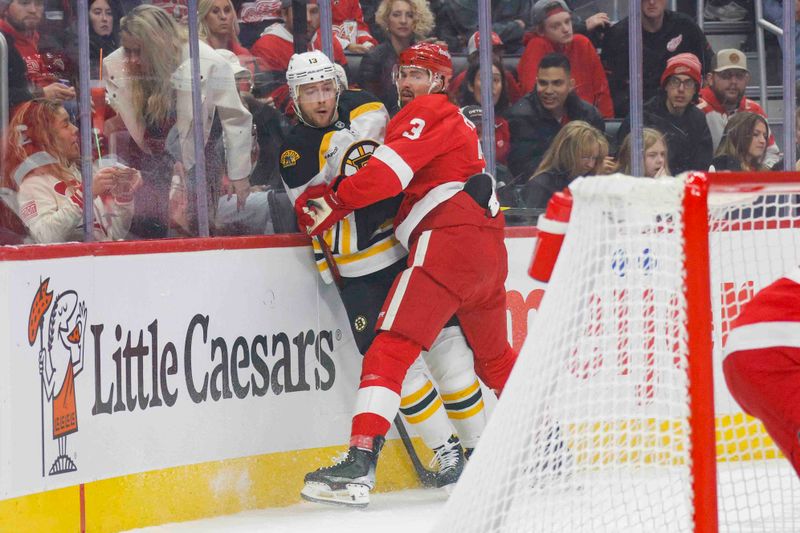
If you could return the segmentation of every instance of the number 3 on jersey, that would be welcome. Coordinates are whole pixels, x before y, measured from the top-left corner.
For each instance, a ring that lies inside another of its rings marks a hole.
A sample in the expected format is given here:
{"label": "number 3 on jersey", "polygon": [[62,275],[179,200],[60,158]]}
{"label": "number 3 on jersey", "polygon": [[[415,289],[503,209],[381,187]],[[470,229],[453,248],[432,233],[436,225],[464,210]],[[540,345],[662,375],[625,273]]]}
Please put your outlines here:
{"label": "number 3 on jersey", "polygon": [[419,118],[412,118],[409,122],[412,126],[410,130],[402,133],[402,137],[403,136],[411,140],[415,140],[419,138],[426,123],[423,119]]}

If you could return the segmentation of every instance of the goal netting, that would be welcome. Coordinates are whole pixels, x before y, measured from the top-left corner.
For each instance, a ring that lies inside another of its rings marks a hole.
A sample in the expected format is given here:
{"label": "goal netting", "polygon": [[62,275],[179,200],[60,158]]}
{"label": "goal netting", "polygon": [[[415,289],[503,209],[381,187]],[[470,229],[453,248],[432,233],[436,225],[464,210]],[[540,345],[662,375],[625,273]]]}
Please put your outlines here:
{"label": "goal netting", "polygon": [[[728,393],[721,370],[722,345],[731,323],[751,295],[800,263],[800,174],[768,190],[740,175],[714,175],[692,178],[640,179],[617,175],[577,180],[571,187],[574,203],[567,233],[551,279],[516,366],[477,449],[433,532],[685,532],[713,530],[716,520],[703,520],[715,512],[720,531],[800,532],[800,482],[759,422],[744,414]],[[697,287],[705,288],[705,297],[698,297]]]}

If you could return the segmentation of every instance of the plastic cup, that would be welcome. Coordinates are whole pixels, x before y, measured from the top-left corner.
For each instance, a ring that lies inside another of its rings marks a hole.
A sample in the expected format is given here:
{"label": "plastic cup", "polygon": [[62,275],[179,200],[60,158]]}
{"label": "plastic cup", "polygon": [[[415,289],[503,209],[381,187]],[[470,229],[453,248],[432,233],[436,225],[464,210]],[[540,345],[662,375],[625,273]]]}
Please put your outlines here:
{"label": "plastic cup", "polygon": [[106,91],[105,86],[102,80],[90,80],[90,87],[91,99],[93,107],[92,116],[92,126],[98,133],[102,133],[104,127],[104,123],[106,111]]}
{"label": "plastic cup", "polygon": [[119,203],[127,203],[133,201],[133,182],[136,170],[123,165],[119,162],[115,154],[108,154],[97,160],[99,168],[114,167],[116,170],[114,177],[114,183],[111,189],[112,197]]}

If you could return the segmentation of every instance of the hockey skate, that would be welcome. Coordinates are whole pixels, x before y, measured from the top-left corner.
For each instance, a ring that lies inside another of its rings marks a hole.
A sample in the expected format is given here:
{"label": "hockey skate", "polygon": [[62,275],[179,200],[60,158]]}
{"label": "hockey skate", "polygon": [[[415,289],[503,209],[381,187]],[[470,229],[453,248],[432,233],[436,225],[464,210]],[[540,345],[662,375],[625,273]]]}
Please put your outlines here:
{"label": "hockey skate", "polygon": [[307,501],[361,508],[366,507],[369,503],[369,493],[375,483],[375,471],[380,450],[384,443],[384,437],[375,437],[372,451],[362,449],[352,446],[342,459],[332,466],[324,467],[307,474],[304,479],[305,485],[301,492],[301,497]]}
{"label": "hockey skate", "polygon": [[434,449],[434,455],[429,466],[432,468],[438,468],[435,478],[437,488],[445,488],[448,492],[452,489],[462,473],[466,463],[463,449],[457,436],[452,435],[445,444]]}

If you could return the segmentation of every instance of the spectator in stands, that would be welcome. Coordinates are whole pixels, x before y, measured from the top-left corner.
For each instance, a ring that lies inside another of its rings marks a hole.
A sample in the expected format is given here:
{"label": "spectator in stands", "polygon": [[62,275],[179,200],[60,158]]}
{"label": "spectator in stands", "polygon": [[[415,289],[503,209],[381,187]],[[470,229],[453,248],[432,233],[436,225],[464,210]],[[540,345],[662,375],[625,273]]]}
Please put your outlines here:
{"label": "spectator in stands", "polygon": [[13,41],[13,46],[22,58],[26,67],[26,76],[29,83],[29,88],[33,96],[51,98],[61,101],[75,99],[75,90],[61,81],[68,74],[63,69],[63,60],[54,63],[52,55],[41,54],[38,46],[39,36],[37,29],[43,17],[44,5],[42,0],[0,0],[0,13],[4,14],[0,22],[0,30],[7,39]]}
{"label": "spectator in stands", "polygon": [[[293,21],[292,0],[281,0],[281,17],[284,22],[270,25],[264,31],[261,36],[251,48],[251,53],[262,60],[269,71],[285,72],[288,66],[289,60],[294,52],[294,38],[292,33]],[[302,0],[306,4],[307,24],[307,34],[309,38],[314,35],[319,26],[319,8],[315,0]],[[347,63],[342,46],[338,39],[333,39],[334,57],[336,62],[343,65]],[[316,41],[309,44],[309,50],[321,48],[321,40],[318,35]]]}
{"label": "spectator in stands", "polygon": [[[524,94],[515,75],[511,70],[504,67],[505,85],[510,104],[516,103]],[[475,32],[470,38],[468,42],[468,51],[467,62],[468,68],[479,63],[479,51],[480,37],[479,32]],[[462,84],[466,74],[466,69],[459,72],[448,85],[448,93],[452,100],[456,100],[460,97]],[[504,47],[503,42],[497,33],[492,32],[492,44],[493,60],[503,61],[504,51]]]}
{"label": "spectator in stands", "polygon": [[[707,122],[712,135],[714,150],[719,146],[724,128],[730,118],[737,112],[746,111],[757,113],[767,119],[766,114],[761,106],[754,101],[745,97],[745,90],[750,77],[747,67],[747,58],[741,51],[734,49],[719,50],[715,57],[715,67],[706,77],[708,85],[699,91],[700,101],[697,107],[705,113]],[[780,151],[775,142],[774,137],[770,135],[765,163],[768,167],[772,167],[780,158]]]}
{"label": "spectator in stands", "polygon": [[[695,104],[698,89],[701,83],[701,66],[697,57],[689,53],[683,53],[669,59],[660,79],[662,88],[657,94],[644,104],[643,126],[654,128],[664,133],[666,138],[669,152],[669,167],[675,175],[690,170],[704,170],[708,168],[713,152],[713,143],[705,115]],[[616,136],[619,142],[630,130],[629,118],[625,118]]]}
{"label": "spectator in stands", "polygon": [[[643,168],[644,176],[652,178],[672,175],[668,163],[668,151],[666,141],[663,134],[659,131],[651,128],[643,128],[643,134],[644,164]],[[632,175],[631,137],[630,133],[625,136],[619,149],[617,160],[619,166],[618,171],[627,175]]]}
{"label": "spectator in stands", "polygon": [[[140,5],[122,19],[120,36],[123,47],[103,60],[108,99],[117,116],[106,122],[106,133],[113,129],[112,124],[127,130],[133,142],[130,147],[133,166],[141,170],[145,182],[137,197],[137,208],[131,231],[142,238],[154,238],[167,236],[169,228],[168,202],[173,174],[180,176],[194,171],[194,143],[191,129],[193,120],[189,48],[185,31],[162,9],[148,5]],[[240,100],[232,68],[228,62],[205,43],[199,42],[203,131],[205,144],[207,183],[210,204],[215,207],[224,174],[229,180],[242,206],[250,190],[248,178],[251,171],[252,117]],[[224,162],[215,157],[214,148],[220,140],[224,143]],[[188,221],[193,224],[194,211]],[[189,179],[187,183],[193,185],[195,180]]]}
{"label": "spectator in stands", "polygon": [[[606,12],[597,12],[583,20],[576,12],[576,8],[585,7],[586,2],[577,2],[576,0],[565,0],[570,9],[572,9],[572,22],[574,32],[585,36],[589,38],[594,46],[598,47],[602,41],[606,29],[611,26],[611,20]],[[536,25],[531,20],[530,26],[534,29]],[[533,16],[533,10],[531,10],[531,16]],[[583,3],[584,6],[578,5]],[[590,0],[590,4],[594,0]]]}
{"label": "spectator in stands", "polygon": [[371,34],[365,20],[359,0],[338,0],[331,3],[333,28],[334,35],[340,42],[343,48],[352,54],[363,54],[379,43]]}
{"label": "spectator in stands", "polygon": [[265,28],[274,23],[282,21],[281,12],[281,0],[255,0],[242,2],[239,8],[239,24],[240,28],[239,39],[242,46],[249,49],[261,35]]}
{"label": "spectator in stands", "polygon": [[[689,16],[666,10],[667,0],[640,0],[642,8],[643,50],[643,67],[642,71],[643,101],[647,101],[658,93],[660,76],[666,67],[669,58],[682,53],[692,53],[698,58],[702,66],[701,71],[705,73],[710,71],[713,52],[703,32]],[[621,117],[629,115],[629,49],[628,32],[629,22],[627,17],[607,30],[602,46],[602,61],[605,66],[614,106],[615,115]]]}
{"label": "spectator in stands", "polygon": [[425,0],[382,0],[376,11],[376,22],[387,33],[388,39],[369,51],[361,60],[358,76],[360,86],[374,95],[382,101],[391,116],[399,110],[397,93],[392,74],[400,53],[417,41],[427,38],[433,30],[434,18]]}
{"label": "spectator in stands", "polygon": [[[510,132],[508,122],[503,116],[509,105],[507,91],[505,85],[505,74],[502,62],[496,58],[492,65],[492,94],[495,116],[495,162],[506,166],[510,147]],[[481,91],[480,64],[474,64],[466,71],[466,82],[462,85],[460,97],[458,101],[459,106],[481,106]]]}
{"label": "spectator in stands", "polygon": [[[109,55],[119,47],[119,23],[122,16],[121,8],[116,0],[94,0],[89,3],[89,45],[90,75],[91,79],[99,79],[99,68],[101,55]],[[77,65],[77,55],[74,60]]]}
{"label": "spectator in stands", "polygon": [[[66,111],[57,100],[35,99],[20,105],[11,121],[5,150],[6,166],[5,186],[16,190],[20,218],[27,227],[35,243],[50,243],[83,240],[83,208],[84,202],[79,168],[80,156],[77,127],[72,124]],[[141,186],[141,175],[132,168],[106,167],[93,172],[92,187],[94,215],[93,240],[100,241],[123,239],[127,234],[134,208],[132,192]]]}
{"label": "spectator in stands", "polygon": [[177,23],[184,26],[188,24],[188,0],[151,0],[149,3],[154,6],[159,7],[172,16]]}
{"label": "spectator in stands", "polygon": [[563,0],[538,0],[533,7],[533,20],[535,33],[526,46],[518,65],[518,73],[523,91],[530,92],[534,86],[539,63],[545,55],[555,52],[564,54],[570,60],[575,84],[575,92],[580,98],[596,107],[605,118],[612,118],[615,114],[604,69],[596,50],[587,36],[573,33],[571,10]]}
{"label": "spectator in stands", "polygon": [[238,56],[250,56],[249,51],[240,44],[238,38],[239,26],[232,0],[198,0],[198,9],[199,38],[215,49],[226,49]]}
{"label": "spectator in stands", "polygon": [[538,166],[545,152],[563,125],[574,120],[584,120],[599,130],[604,131],[604,121],[596,108],[580,99],[574,92],[574,87],[569,60],[563,54],[553,53],[545,56],[539,63],[535,88],[512,106],[507,115],[511,136],[511,147],[509,155],[509,169],[516,178],[529,177]]}
{"label": "spectator in stands", "polygon": [[[2,32],[6,39],[8,48],[8,64],[7,68],[8,84],[8,103],[10,113],[18,105],[33,98],[27,76],[27,68],[24,60],[15,46],[15,40],[9,33]],[[0,0],[0,21],[4,15],[2,9],[8,5],[3,5],[3,0]]]}
{"label": "spectator in stands", "polygon": [[[446,42],[451,52],[460,52],[465,49],[469,38],[478,28],[478,0],[443,0],[441,9],[437,11],[436,23],[438,36]],[[491,2],[492,13],[491,18],[493,31],[497,33],[504,44],[506,52],[512,54],[519,53],[523,46],[523,39],[527,26],[525,21],[529,18],[530,0],[505,0]]]}
{"label": "spectator in stands", "polygon": [[[269,89],[265,91],[276,107],[288,116],[294,116],[294,112],[285,80],[285,74],[290,58],[294,53],[294,37],[291,32],[294,22],[293,15],[292,0],[281,0],[282,4],[281,13],[284,22],[270,25],[264,31],[261,36],[251,48],[251,52],[261,63],[267,71]],[[301,0],[306,6],[307,25],[306,34],[309,39],[308,50],[321,49],[321,37],[317,32],[319,25],[319,8],[315,0]],[[347,66],[347,61],[339,39],[333,39],[333,47],[334,59],[339,65]]]}
{"label": "spectator in stands", "polygon": [[530,208],[545,208],[552,195],[568,186],[576,178],[582,176],[592,176],[606,174],[615,168],[613,161],[608,155],[609,146],[604,134],[587,122],[576,120],[564,126],[559,132],[546,152],[534,175],[525,185],[522,191],[523,206]]}
{"label": "spectator in stands", "polygon": [[722,140],[711,163],[710,170],[719,171],[764,171],[768,169],[764,163],[769,135],[769,127],[764,117],[759,114],[744,111],[736,114],[726,124]]}

